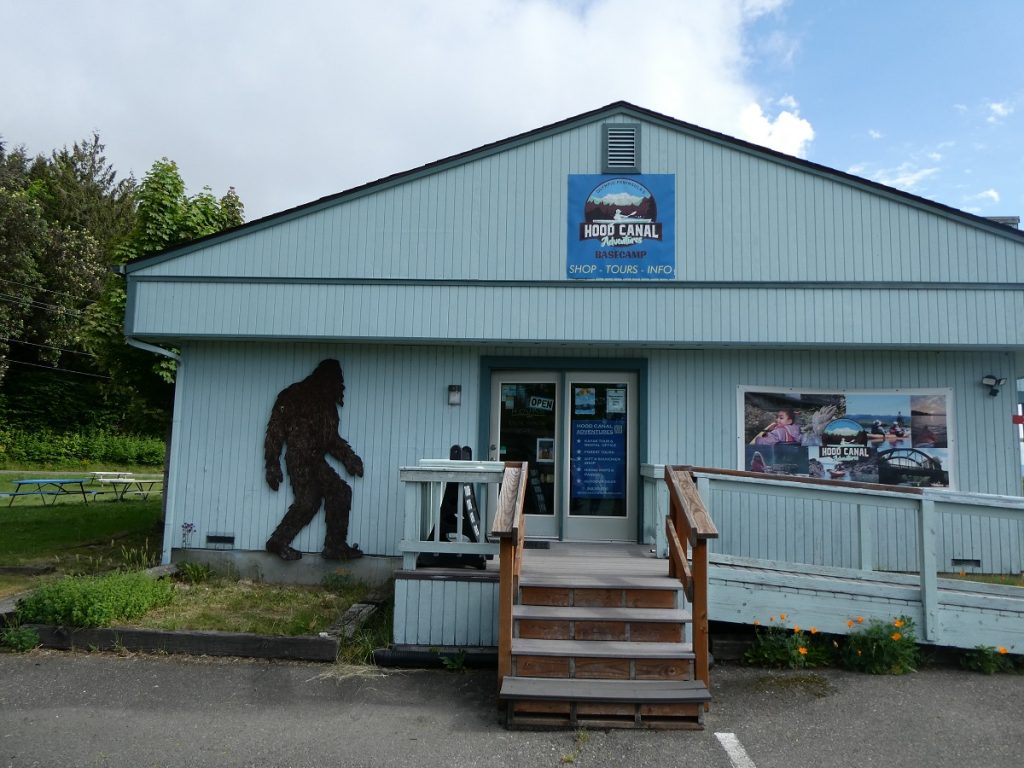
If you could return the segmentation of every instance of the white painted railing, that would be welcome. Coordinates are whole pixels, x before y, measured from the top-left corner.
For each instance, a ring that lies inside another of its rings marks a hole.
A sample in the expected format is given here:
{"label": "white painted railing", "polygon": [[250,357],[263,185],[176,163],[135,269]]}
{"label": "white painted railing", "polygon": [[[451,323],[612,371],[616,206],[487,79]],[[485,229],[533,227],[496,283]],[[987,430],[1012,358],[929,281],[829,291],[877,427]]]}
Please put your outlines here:
{"label": "white painted railing", "polygon": [[462,541],[463,529],[463,493],[458,494],[456,541],[441,540],[441,504],[446,483],[475,484],[479,509],[481,538],[490,530],[489,509],[493,506],[489,501],[498,499],[498,487],[501,482],[505,466],[502,462],[487,462],[422,459],[414,467],[400,467],[399,476],[405,487],[405,521],[400,549],[403,554],[403,569],[414,570],[419,553],[497,555],[498,544],[485,541],[474,543]]}
{"label": "white painted railing", "polygon": [[[940,573],[1021,573],[1024,548],[1024,498],[983,494],[969,494],[939,489],[904,488],[813,480],[707,468],[691,468],[700,493],[717,524],[721,537],[712,543],[712,554],[816,566],[827,566],[865,571],[898,571],[919,574],[925,638],[930,639],[939,617],[938,581]],[[667,497],[658,488],[664,469],[659,465],[644,465],[644,530],[656,531],[667,512]],[[659,556],[663,550],[662,541],[654,537]]]}

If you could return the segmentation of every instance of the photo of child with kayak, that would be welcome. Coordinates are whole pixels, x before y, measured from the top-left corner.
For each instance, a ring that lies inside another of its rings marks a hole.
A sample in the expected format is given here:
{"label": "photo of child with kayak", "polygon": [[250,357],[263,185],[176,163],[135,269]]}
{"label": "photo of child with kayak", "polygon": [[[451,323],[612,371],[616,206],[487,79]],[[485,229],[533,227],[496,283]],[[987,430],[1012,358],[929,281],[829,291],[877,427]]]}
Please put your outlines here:
{"label": "photo of child with kayak", "polygon": [[821,436],[824,429],[837,415],[839,408],[837,404],[826,404],[814,410],[803,425],[796,409],[788,407],[779,408],[774,415],[774,420],[754,435],[749,445],[774,445],[782,443],[789,443],[807,446],[822,445]]}

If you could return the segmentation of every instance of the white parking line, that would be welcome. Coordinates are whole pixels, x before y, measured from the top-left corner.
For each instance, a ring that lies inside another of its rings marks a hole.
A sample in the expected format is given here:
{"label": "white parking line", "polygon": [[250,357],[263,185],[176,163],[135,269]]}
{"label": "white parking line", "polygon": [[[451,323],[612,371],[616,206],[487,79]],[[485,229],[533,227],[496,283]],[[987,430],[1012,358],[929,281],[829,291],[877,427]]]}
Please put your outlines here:
{"label": "white parking line", "polygon": [[734,768],[756,768],[755,764],[747,754],[735,735],[736,734],[719,732],[714,734],[728,755]]}

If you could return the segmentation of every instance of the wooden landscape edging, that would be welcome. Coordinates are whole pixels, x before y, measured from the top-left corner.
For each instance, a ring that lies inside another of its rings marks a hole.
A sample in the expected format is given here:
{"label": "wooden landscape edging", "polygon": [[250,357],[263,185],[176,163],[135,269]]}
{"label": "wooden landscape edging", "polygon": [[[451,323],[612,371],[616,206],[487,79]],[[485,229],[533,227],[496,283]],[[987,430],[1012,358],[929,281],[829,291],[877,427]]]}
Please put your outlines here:
{"label": "wooden landscape edging", "polygon": [[122,650],[155,653],[179,653],[195,655],[226,656],[332,662],[336,661],[340,642],[336,636],[305,636],[289,637],[213,631],[163,630],[124,628],[74,628],[38,625],[24,625],[36,631],[42,647],[64,650]]}

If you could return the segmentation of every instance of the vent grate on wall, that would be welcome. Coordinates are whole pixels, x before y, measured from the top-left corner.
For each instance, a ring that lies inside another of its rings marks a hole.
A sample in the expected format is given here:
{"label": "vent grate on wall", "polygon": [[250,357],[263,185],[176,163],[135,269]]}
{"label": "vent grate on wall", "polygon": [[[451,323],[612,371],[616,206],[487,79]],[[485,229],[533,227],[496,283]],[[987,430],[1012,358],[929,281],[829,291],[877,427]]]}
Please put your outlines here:
{"label": "vent grate on wall", "polygon": [[604,139],[603,143],[604,149],[603,167],[604,173],[640,173],[640,126],[636,124],[605,124],[603,127]]}

